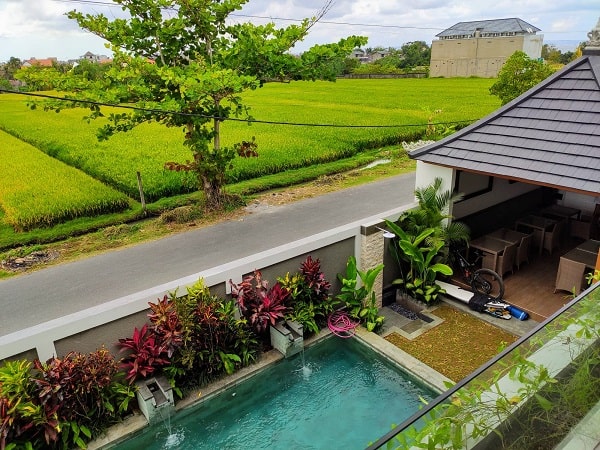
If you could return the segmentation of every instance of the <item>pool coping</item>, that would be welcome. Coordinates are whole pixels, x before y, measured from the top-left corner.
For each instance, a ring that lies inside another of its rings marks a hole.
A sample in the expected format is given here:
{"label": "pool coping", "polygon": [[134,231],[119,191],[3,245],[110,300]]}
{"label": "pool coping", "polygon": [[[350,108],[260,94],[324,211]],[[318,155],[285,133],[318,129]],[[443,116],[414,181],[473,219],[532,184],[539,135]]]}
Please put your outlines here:
{"label": "pool coping", "polygon": [[416,358],[386,340],[381,336],[368,331],[360,326],[356,331],[356,337],[360,340],[368,345],[385,358],[399,366],[421,382],[439,394],[447,390],[449,385],[455,384],[454,382]]}
{"label": "pool coping", "polygon": [[[357,327],[354,337],[434,391],[440,393],[447,389],[446,383],[453,383],[453,382],[417,359],[387,341],[381,336],[369,331],[362,327]],[[226,376],[213,382],[209,385],[192,391],[184,398],[176,402],[175,409],[177,413],[191,408],[203,402],[208,400],[229,387],[234,386],[260,373],[262,369],[284,359],[284,355],[276,350],[271,350],[260,355],[257,361],[249,366],[243,368],[231,375]],[[147,420],[137,409],[132,415],[127,417],[121,422],[110,427],[88,444],[88,450],[103,450],[111,448],[130,438],[148,426]],[[333,335],[329,329],[325,329],[317,334],[305,339],[303,347],[307,348]]]}

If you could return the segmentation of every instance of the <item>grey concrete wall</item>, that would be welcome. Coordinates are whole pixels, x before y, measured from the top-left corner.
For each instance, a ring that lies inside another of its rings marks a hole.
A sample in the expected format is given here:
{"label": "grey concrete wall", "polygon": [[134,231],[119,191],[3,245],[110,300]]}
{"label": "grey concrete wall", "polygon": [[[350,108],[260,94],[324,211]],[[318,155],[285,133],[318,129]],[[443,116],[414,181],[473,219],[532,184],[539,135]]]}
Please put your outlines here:
{"label": "grey concrete wall", "polygon": [[[346,273],[346,262],[351,255],[355,256],[361,269],[365,270],[381,262],[384,256],[380,229],[373,236],[365,231],[376,225],[383,226],[384,217],[394,220],[405,210],[413,206],[406,205],[391,210],[381,216],[367,218],[270,249],[257,254],[242,258],[127,295],[17,332],[5,335],[0,343],[0,363],[8,358],[22,357],[28,359],[39,357],[42,361],[55,356],[62,356],[71,351],[87,353],[104,346],[114,353],[118,350],[115,345],[119,338],[131,337],[134,327],[141,327],[147,321],[148,302],[155,302],[166,294],[176,291],[180,295],[184,295],[187,288],[202,278],[213,294],[222,297],[230,292],[228,281],[240,282],[245,274],[251,273],[256,269],[261,270],[265,279],[274,284],[277,278],[286,274],[299,272],[301,263],[310,255],[320,260],[323,272],[332,285],[331,295],[339,294],[340,284],[336,275]],[[380,297],[382,284],[380,280],[376,290]],[[373,256],[365,259],[363,253]]]}
{"label": "grey concrete wall", "polygon": [[61,357],[72,351],[83,353],[90,353],[102,347],[106,347],[117,359],[120,357],[117,344],[119,338],[125,338],[133,336],[134,327],[141,328],[145,323],[149,323],[147,316],[149,309],[119,319],[65,338],[55,342],[56,356]]}
{"label": "grey concrete wall", "polygon": [[37,358],[39,357],[35,348],[24,352],[13,355],[4,359],[0,360],[0,366],[6,361],[12,361],[25,360],[32,361]]}
{"label": "grey concrete wall", "polygon": [[506,36],[490,38],[486,37],[465,39],[451,39],[433,40],[431,48],[430,71],[430,77],[467,77],[474,76],[486,78],[495,78],[505,62],[515,51],[523,51],[533,58],[538,58],[541,53],[542,36],[519,35],[519,36]]}
{"label": "grey concrete wall", "polygon": [[[72,351],[83,353],[92,352],[102,347],[106,347],[116,358],[120,358],[119,349],[117,343],[119,338],[130,337],[133,333],[134,327],[140,328],[148,322],[147,315],[149,309],[144,310],[69,336],[54,342],[57,356],[62,357]],[[347,258],[354,253],[355,249],[354,239],[349,238],[310,252],[306,252],[296,256],[265,267],[257,267],[271,286],[277,282],[277,277],[282,277],[289,273],[295,273],[300,271],[300,267],[309,255],[314,259],[319,259],[326,279],[332,283],[331,295],[339,294],[340,284],[337,278],[337,273],[345,273]],[[226,295],[226,283],[219,283],[209,287],[212,294],[222,297]],[[37,357],[37,352],[33,348],[31,351],[19,354],[5,359],[25,359],[32,360]],[[186,289],[178,289],[177,294],[182,295],[186,294]],[[233,283],[239,283],[243,278],[233,279]],[[151,302],[154,302],[163,297],[158,297]]]}
{"label": "grey concrete wall", "polygon": [[[261,272],[264,279],[268,281],[271,287],[276,281],[278,277],[284,277],[288,272],[291,274],[300,272],[300,266],[310,254],[313,260],[319,259],[321,264],[321,268],[326,278],[332,285],[331,291],[332,295],[339,293],[341,285],[337,279],[337,273],[346,273],[346,263],[350,255],[354,254],[354,239],[347,239],[311,252],[308,252],[267,267],[262,268],[258,268]],[[232,281],[235,283],[240,283],[241,279]]]}

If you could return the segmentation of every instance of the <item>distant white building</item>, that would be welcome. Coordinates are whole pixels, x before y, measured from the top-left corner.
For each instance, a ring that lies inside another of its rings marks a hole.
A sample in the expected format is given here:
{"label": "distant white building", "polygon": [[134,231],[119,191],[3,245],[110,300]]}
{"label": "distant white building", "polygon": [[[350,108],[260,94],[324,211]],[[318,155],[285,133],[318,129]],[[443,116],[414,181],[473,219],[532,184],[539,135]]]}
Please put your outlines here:
{"label": "distant white building", "polygon": [[97,55],[89,51],[87,51],[84,55],[80,57],[80,61],[82,60],[86,60],[95,63],[107,63],[112,61],[112,59],[105,55]]}
{"label": "distant white building", "polygon": [[522,51],[533,59],[540,58],[543,44],[543,35],[537,35],[540,29],[518,18],[509,18],[466,22],[460,22],[436,35],[439,39],[433,41],[431,46],[430,77],[465,77],[474,76],[488,78],[496,77],[504,63],[515,51]]}
{"label": "distant white building", "polygon": [[386,50],[377,50],[368,52],[364,50],[359,48],[355,48],[352,52],[350,56],[352,58],[357,59],[362,63],[368,63],[373,62],[382,58],[389,55],[390,52]]}

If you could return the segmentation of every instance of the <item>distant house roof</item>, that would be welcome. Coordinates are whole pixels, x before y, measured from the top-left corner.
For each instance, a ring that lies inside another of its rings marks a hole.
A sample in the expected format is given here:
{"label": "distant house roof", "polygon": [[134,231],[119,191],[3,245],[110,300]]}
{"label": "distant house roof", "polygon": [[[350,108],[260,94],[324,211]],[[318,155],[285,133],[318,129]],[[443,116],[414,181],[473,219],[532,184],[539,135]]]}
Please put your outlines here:
{"label": "distant house roof", "polygon": [[30,58],[29,60],[23,61],[22,66],[28,67],[32,66],[51,67],[54,65],[52,64],[57,62],[57,58],[55,57],[51,57],[43,59]]}
{"label": "distant house roof", "polygon": [[535,34],[540,29],[518,18],[507,18],[505,19],[499,19],[464,22],[460,22],[436,35],[437,37],[445,39],[450,38],[457,38],[467,36],[474,36],[477,30],[483,36],[526,34]]}
{"label": "distant house roof", "polygon": [[595,195],[600,195],[600,52],[581,57],[511,102],[486,117],[442,140],[411,152],[411,158],[434,164],[567,190]]}

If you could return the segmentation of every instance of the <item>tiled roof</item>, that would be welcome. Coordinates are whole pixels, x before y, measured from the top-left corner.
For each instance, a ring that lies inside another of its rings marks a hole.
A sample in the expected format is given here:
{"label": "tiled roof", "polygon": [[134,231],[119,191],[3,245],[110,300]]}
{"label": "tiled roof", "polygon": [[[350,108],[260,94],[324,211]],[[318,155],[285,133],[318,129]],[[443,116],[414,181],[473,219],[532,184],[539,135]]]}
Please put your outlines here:
{"label": "tiled roof", "polygon": [[595,195],[600,195],[600,55],[584,55],[530,90],[488,116],[442,140],[411,152],[411,157],[428,163],[543,185]]}
{"label": "tiled roof", "polygon": [[26,63],[32,66],[37,65],[37,66],[46,67],[52,67],[54,63],[58,62],[56,57],[48,57],[50,58],[40,59],[32,58],[23,62],[24,66]]}
{"label": "tiled roof", "polygon": [[530,34],[542,30],[518,18],[507,18],[505,19],[499,19],[464,22],[460,22],[436,35],[438,37],[449,37],[469,35],[473,35],[478,28],[482,34],[493,33],[515,33],[522,34],[526,33]]}

